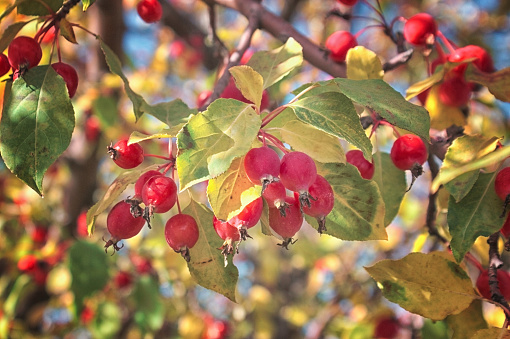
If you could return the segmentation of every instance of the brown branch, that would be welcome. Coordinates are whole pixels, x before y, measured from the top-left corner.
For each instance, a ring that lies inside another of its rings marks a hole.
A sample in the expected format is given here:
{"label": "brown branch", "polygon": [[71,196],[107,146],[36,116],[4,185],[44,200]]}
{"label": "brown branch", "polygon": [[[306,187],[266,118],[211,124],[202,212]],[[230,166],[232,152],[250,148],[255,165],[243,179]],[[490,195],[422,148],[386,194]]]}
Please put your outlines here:
{"label": "brown branch", "polygon": [[[503,264],[499,254],[498,243],[500,234],[499,231],[490,236],[487,241],[489,245],[489,266],[488,271],[489,281],[489,285],[491,293],[491,299],[495,302],[503,306],[505,311],[510,309],[510,306],[502,294],[499,287],[499,282],[497,276],[497,270],[501,268]],[[507,321],[510,320],[510,314],[506,311],[505,312]]]}
{"label": "brown branch", "polygon": [[413,49],[410,49],[398,54],[383,65],[383,68],[384,72],[387,72],[397,68],[398,67],[405,64],[410,60],[412,56],[414,51]]}
{"label": "brown branch", "polygon": [[[426,224],[428,231],[431,236],[435,236],[437,239],[443,243],[447,243],[449,241],[441,235],[438,230],[436,226],[437,208],[437,200],[438,190],[434,193],[429,193],[429,202],[427,208],[426,220]],[[428,161],[429,166],[431,173],[431,182],[437,177],[439,171],[439,167],[434,158],[433,154],[429,152]]]}

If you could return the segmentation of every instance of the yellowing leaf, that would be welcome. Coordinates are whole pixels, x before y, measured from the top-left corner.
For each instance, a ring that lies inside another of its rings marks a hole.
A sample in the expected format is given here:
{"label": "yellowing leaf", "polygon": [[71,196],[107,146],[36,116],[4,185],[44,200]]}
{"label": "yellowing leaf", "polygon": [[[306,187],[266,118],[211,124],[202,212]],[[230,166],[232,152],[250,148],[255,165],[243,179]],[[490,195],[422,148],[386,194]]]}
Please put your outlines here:
{"label": "yellowing leaf", "polygon": [[459,339],[470,338],[472,334],[479,330],[483,329],[487,329],[488,326],[483,316],[482,305],[482,300],[474,300],[469,307],[460,313],[455,315],[451,315],[446,318],[446,321],[449,327],[453,330],[453,334],[452,339]]}
{"label": "yellowing leaf", "polygon": [[499,339],[510,339],[510,332],[508,329],[500,328],[491,328],[489,329],[485,329],[477,331],[474,335],[469,338],[472,339],[486,339],[490,338]]}
{"label": "yellowing leaf", "polygon": [[236,86],[241,92],[244,97],[255,104],[259,109],[260,107],[263,90],[263,79],[261,75],[255,71],[251,67],[244,65],[231,67],[229,70],[233,77],[235,81]]}
{"label": "yellowing leaf", "polygon": [[370,267],[364,267],[367,271],[378,283],[384,296],[389,300],[399,305],[410,312],[418,314],[432,320],[442,320],[448,315],[460,313],[467,308],[477,296],[473,289],[472,282],[468,275],[459,265],[455,263],[450,255],[439,252],[433,252],[428,254],[418,253],[411,253],[400,260],[383,260]]}
{"label": "yellowing leaf", "polygon": [[165,130],[159,133],[148,135],[141,133],[137,131],[132,132],[130,136],[128,141],[128,145],[135,143],[138,143],[142,141],[156,139],[167,138],[171,138],[175,136],[175,134],[173,133],[166,133]]}
{"label": "yellowing leaf", "polygon": [[362,46],[357,46],[348,50],[346,58],[347,74],[348,79],[358,80],[367,79],[382,79],[384,73],[383,71],[382,64],[378,56],[372,51]]}
{"label": "yellowing leaf", "polygon": [[503,69],[493,73],[485,73],[472,66],[469,66],[466,72],[466,80],[475,82],[487,87],[490,92],[498,99],[505,102],[510,102],[510,67]]}
{"label": "yellowing leaf", "polygon": [[440,130],[448,128],[452,125],[463,126],[467,123],[467,118],[462,112],[460,108],[443,104],[439,98],[439,85],[438,85],[431,88],[428,94],[427,99],[425,103],[425,107],[430,115],[430,123],[432,128]]}
{"label": "yellowing leaf", "polygon": [[[246,175],[244,168],[244,158],[237,158],[232,163],[229,169],[224,173],[213,179],[209,180],[207,191],[207,196],[216,217],[222,220],[227,220],[236,215],[248,204],[257,198],[261,196],[261,187],[253,184]],[[246,195],[246,191],[250,197],[246,201],[246,197],[244,203],[242,198]]]}
{"label": "yellowing leaf", "polygon": [[65,19],[60,20],[60,31],[62,36],[67,40],[72,43],[77,44],[76,35],[75,37],[74,29],[70,22],[68,21],[64,18]]}
{"label": "yellowing leaf", "polygon": [[425,79],[410,86],[407,90],[405,99],[408,100],[416,96],[430,88],[436,84],[442,81],[444,75],[444,71],[440,71],[436,72],[431,76]]}

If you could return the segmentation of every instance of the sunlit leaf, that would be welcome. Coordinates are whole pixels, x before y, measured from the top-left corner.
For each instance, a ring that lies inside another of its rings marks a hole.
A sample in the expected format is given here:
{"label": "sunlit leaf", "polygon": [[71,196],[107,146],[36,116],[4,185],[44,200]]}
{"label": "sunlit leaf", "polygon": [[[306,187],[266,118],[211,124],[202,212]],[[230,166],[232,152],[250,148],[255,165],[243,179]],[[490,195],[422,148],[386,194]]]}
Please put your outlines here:
{"label": "sunlit leaf", "polygon": [[[384,222],[384,204],[377,185],[374,181],[366,180],[361,177],[357,168],[349,164],[326,164],[318,166],[319,173],[329,182],[332,187],[334,192],[335,202],[333,210],[326,218],[326,229],[325,233],[343,240],[382,240],[387,238]],[[307,221],[316,228],[318,227],[316,220],[307,216]]]}
{"label": "sunlit leaf", "polygon": [[[63,0],[28,0],[18,3],[17,10],[18,14],[21,14],[33,16],[42,16],[52,14],[48,10],[47,6],[55,13],[63,4]],[[45,5],[41,4],[42,1]]]}
{"label": "sunlit leaf", "polygon": [[284,45],[272,51],[260,51],[253,54],[253,55],[247,64],[263,77],[264,81],[263,85],[263,89],[265,89],[277,82],[287,75],[293,70],[301,65],[303,60],[302,49],[301,45],[291,37],[290,37]]}
{"label": "sunlit leaf", "polygon": [[392,302],[396,303],[410,312],[418,314],[432,320],[442,320],[448,315],[460,313],[467,308],[477,296],[473,289],[472,282],[468,275],[460,266],[455,263],[449,254],[436,252],[426,254],[420,253],[411,253],[399,260],[383,260],[370,267],[364,267],[368,272],[378,283],[384,296]]}
{"label": "sunlit leaf", "polygon": [[382,79],[383,73],[382,63],[376,53],[362,46],[357,46],[348,50],[346,58],[347,74],[347,78],[355,80],[370,79]]}
{"label": "sunlit leaf", "polygon": [[486,73],[481,71],[476,67],[470,65],[467,69],[466,74],[466,80],[478,83],[482,85],[487,87],[490,92],[498,99],[505,102],[510,102],[510,67],[505,68],[496,72],[490,73]]}
{"label": "sunlit leaf", "polygon": [[251,67],[244,65],[231,67],[229,70],[233,77],[235,81],[236,86],[241,92],[243,96],[251,102],[253,102],[256,106],[260,108],[263,90],[263,79],[261,75],[255,71]]}
{"label": "sunlit leaf", "polygon": [[436,72],[431,76],[425,79],[410,86],[407,90],[405,99],[408,100],[416,96],[430,88],[434,85],[442,81],[444,74],[443,70]]}
{"label": "sunlit leaf", "polygon": [[395,167],[388,153],[377,152],[373,155],[375,170],[373,180],[377,183],[383,199],[385,207],[385,226],[389,225],[398,213],[400,205],[403,199],[407,189],[405,172]]}
{"label": "sunlit leaf", "polygon": [[135,143],[139,143],[139,142],[148,140],[166,138],[170,138],[175,137],[177,133],[169,133],[172,132],[168,130],[164,130],[160,132],[155,134],[149,135],[147,135],[137,131],[132,132],[128,140],[128,145]]}
{"label": "sunlit leaf", "polygon": [[93,234],[94,230],[94,224],[97,217],[99,215],[109,208],[114,202],[117,202],[118,198],[127,187],[129,185],[135,183],[138,178],[144,173],[151,170],[156,170],[160,166],[156,164],[142,169],[135,169],[124,172],[117,177],[108,188],[102,198],[88,210],[86,219],[89,234]]}
{"label": "sunlit leaf", "polygon": [[236,301],[235,292],[239,273],[237,269],[233,264],[230,256],[228,265],[224,267],[224,258],[221,252],[218,248],[222,246],[223,241],[217,234],[213,226],[213,213],[204,206],[192,200],[190,205],[183,210],[183,213],[194,217],[199,227],[199,238],[194,247],[190,249],[190,255],[191,259],[188,265],[189,270],[194,280],[200,285],[223,295],[232,301]]}
{"label": "sunlit leaf", "polygon": [[32,68],[23,76],[13,82],[11,92],[4,104],[0,127],[0,150],[4,162],[11,171],[39,194],[43,194],[42,184],[44,173],[67,148],[70,142],[75,122],[74,112],[64,80],[50,67],[46,65]]}
{"label": "sunlit leaf", "polygon": [[340,93],[334,92],[328,92],[306,97],[290,104],[287,106],[293,109],[297,117],[303,122],[332,135],[346,140],[363,151],[366,157],[370,157],[372,153],[372,145],[365,133],[362,127],[357,113],[351,101],[345,96]]}
{"label": "sunlit leaf", "polygon": [[29,23],[29,21],[23,22],[25,21],[21,22],[16,22],[10,25],[1,33],[0,40],[0,51],[4,51],[8,46],[13,39],[15,38],[18,33],[25,25]]}
{"label": "sunlit leaf", "polygon": [[281,129],[278,129],[284,142],[288,144],[296,151],[300,151],[306,153],[316,161],[324,163],[345,163],[345,155],[341,144],[339,138],[331,135],[302,122],[297,120],[291,120],[284,125]]}
{"label": "sunlit leaf", "polygon": [[[18,5],[29,0],[17,0],[12,4],[10,4],[6,7],[4,12],[0,15],[0,22],[12,12]],[[1,50],[3,51],[5,48],[5,47]]]}
{"label": "sunlit leaf", "polygon": [[488,174],[480,173],[478,179],[469,193],[463,199],[458,202],[450,195],[447,220],[450,233],[452,237],[450,244],[455,259],[460,262],[479,236],[489,236],[500,229],[503,221],[500,217],[502,210],[502,202],[495,192],[494,185],[495,173]]}
{"label": "sunlit leaf", "polygon": [[453,330],[453,334],[452,339],[459,339],[470,338],[472,334],[479,330],[483,329],[487,329],[488,326],[483,316],[482,301],[475,299],[468,308],[460,313],[455,315],[451,315],[446,318],[446,321],[449,327]]}
{"label": "sunlit leaf", "polygon": [[86,11],[91,5],[95,3],[95,0],[82,0],[83,10],[84,11]]}
{"label": "sunlit leaf", "polygon": [[462,112],[461,108],[447,105],[442,102],[439,97],[439,92],[440,86],[438,85],[431,88],[427,96],[425,103],[425,107],[430,115],[430,121],[431,127],[438,130],[442,130],[447,128],[453,125],[462,126],[466,125],[467,121],[467,116]]}
{"label": "sunlit leaf", "polygon": [[169,102],[164,102],[156,104],[151,106],[146,104],[143,105],[142,109],[170,127],[178,126],[179,125],[181,126],[188,121],[191,116],[198,113],[198,110],[195,108],[190,108],[180,99],[176,99]]}
{"label": "sunlit leaf", "polygon": [[[248,204],[257,198],[261,196],[261,187],[253,184],[248,178],[244,169],[244,165],[243,158],[237,158],[232,163],[228,170],[216,178],[209,180],[207,190],[207,194],[209,202],[217,218],[221,220],[227,220],[236,215]],[[244,204],[242,200],[244,194]]]}

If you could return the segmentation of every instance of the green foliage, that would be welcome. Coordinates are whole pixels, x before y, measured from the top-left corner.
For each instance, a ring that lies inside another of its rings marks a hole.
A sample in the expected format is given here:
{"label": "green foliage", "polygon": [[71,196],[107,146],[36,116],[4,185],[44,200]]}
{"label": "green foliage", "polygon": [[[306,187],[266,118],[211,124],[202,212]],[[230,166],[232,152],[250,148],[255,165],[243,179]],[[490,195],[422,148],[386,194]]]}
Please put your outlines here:
{"label": "green foliage", "polygon": [[131,296],[134,301],[136,309],[134,320],[142,330],[149,332],[158,330],[162,326],[164,319],[164,305],[160,298],[158,282],[150,276],[144,274],[137,282],[134,288],[132,296]]}
{"label": "green foliage", "polygon": [[35,16],[42,16],[50,14],[48,10],[48,6],[55,13],[63,4],[63,0],[27,0],[17,4],[17,8],[18,14],[21,14]]}

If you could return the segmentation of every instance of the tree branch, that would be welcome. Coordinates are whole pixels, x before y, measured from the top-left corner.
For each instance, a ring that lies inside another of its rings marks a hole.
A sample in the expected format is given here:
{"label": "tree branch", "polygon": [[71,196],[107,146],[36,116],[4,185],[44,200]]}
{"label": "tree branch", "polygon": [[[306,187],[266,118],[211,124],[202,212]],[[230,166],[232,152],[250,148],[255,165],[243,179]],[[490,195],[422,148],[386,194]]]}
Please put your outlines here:
{"label": "tree branch", "polygon": [[497,270],[501,268],[503,264],[499,254],[498,244],[500,232],[498,231],[490,236],[487,241],[489,245],[489,266],[488,271],[489,281],[489,285],[491,293],[491,299],[495,302],[503,306],[504,308],[507,321],[510,321],[510,315],[506,310],[510,310],[510,306],[502,294],[499,287],[499,282],[497,276]]}

